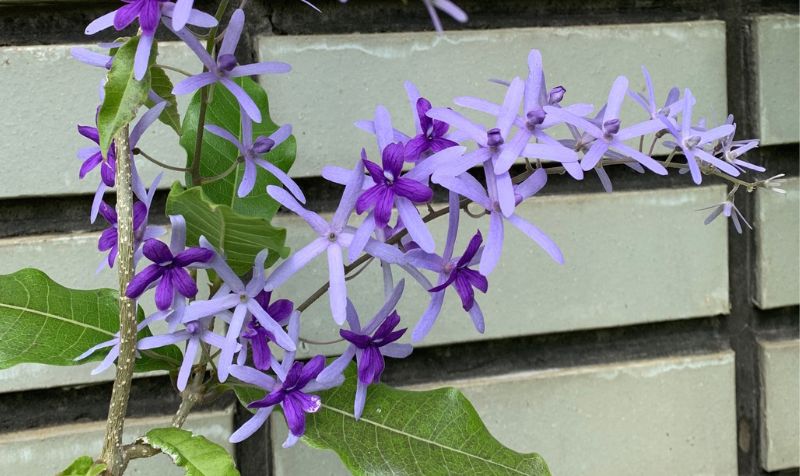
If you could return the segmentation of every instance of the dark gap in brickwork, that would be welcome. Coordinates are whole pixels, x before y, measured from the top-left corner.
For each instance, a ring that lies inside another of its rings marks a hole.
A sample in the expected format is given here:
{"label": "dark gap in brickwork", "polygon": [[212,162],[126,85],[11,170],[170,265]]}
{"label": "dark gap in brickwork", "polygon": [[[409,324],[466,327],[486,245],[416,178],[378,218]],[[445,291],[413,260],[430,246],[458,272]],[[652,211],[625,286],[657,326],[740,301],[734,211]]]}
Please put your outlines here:
{"label": "dark gap in brickwork", "polygon": [[[111,394],[111,383],[101,383],[80,386],[33,390],[0,394],[0,433],[68,424],[104,421],[106,417]],[[128,409],[128,417],[142,417],[174,414],[180,403],[180,396],[167,376],[134,379]],[[196,411],[225,409],[236,400],[232,395],[227,395],[205,405],[196,407]]]}
{"label": "dark gap in brickwork", "polygon": [[[270,418],[267,422],[249,438],[235,445],[235,456],[238,469],[242,475],[251,475],[268,476],[274,473],[272,466],[272,444],[270,434]],[[253,413],[241,405],[237,404],[234,415],[234,428],[238,428],[253,417]]]}
{"label": "dark gap in brickwork", "polygon": [[758,310],[755,315],[755,321],[754,326],[760,338],[765,338],[771,340],[796,339],[800,338],[800,320],[797,319],[800,314],[800,307],[795,305],[781,308],[765,310]]}
{"label": "dark gap in brickwork", "polygon": [[534,336],[514,337],[501,340],[473,342],[440,347],[417,347],[409,358],[402,360],[392,360],[387,364],[384,381],[390,384],[416,384],[442,381],[445,386],[448,380],[491,376],[513,372],[621,362],[670,356],[698,355],[722,351],[728,348],[726,336],[721,332],[723,318],[709,317],[594,330],[581,330]]}

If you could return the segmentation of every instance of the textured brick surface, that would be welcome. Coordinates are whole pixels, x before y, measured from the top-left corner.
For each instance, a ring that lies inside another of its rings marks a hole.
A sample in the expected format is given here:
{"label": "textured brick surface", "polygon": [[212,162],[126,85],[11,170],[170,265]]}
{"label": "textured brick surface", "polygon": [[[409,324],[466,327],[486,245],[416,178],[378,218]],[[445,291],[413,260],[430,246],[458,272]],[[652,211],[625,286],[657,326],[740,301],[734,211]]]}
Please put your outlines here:
{"label": "textured brick surface", "polygon": [[[105,426],[105,422],[97,422],[64,426],[0,435],[0,459],[4,466],[3,473],[19,475],[50,475],[64,469],[77,457],[85,455],[96,456],[100,454]],[[232,447],[227,440],[232,431],[232,411],[221,412],[192,414],[188,419],[185,428],[205,436],[230,451]],[[126,474],[146,476],[155,475],[165,476],[172,475],[178,476],[185,474],[185,470],[175,466],[167,455],[161,454],[151,458],[132,461]],[[170,425],[170,417],[153,417],[126,420],[124,442],[131,442],[151,428],[166,427]]]}
{"label": "textured brick surface", "polygon": [[800,237],[800,184],[800,180],[795,178],[786,181],[785,187],[787,194],[779,194],[763,189],[757,192],[757,213],[756,224],[757,250],[756,273],[757,273],[756,300],[760,308],[772,308],[796,304],[800,303]]}
{"label": "textured brick surface", "polygon": [[[567,261],[563,267],[552,262],[532,241],[511,227],[506,234],[507,253],[490,281],[490,297],[477,296],[487,318],[486,338],[490,338],[612,326],[725,313],[728,309],[727,264],[727,245],[724,221],[703,227],[702,216],[694,210],[723,200],[722,186],[652,191],[542,197],[521,207],[521,214],[542,228],[561,246]],[[41,268],[63,285],[80,288],[113,287],[115,278],[111,271],[94,272],[101,257],[95,250],[96,234],[81,234],[70,236],[33,237],[0,241],[0,273],[9,273],[26,266]],[[480,339],[456,300],[450,295],[439,321],[425,343],[430,344]],[[327,279],[326,268],[321,261],[313,263],[280,289],[276,294],[302,300]],[[380,279],[375,267],[350,284],[351,296],[366,316],[381,306],[381,295],[375,292],[375,279]],[[307,310],[304,336],[329,341],[334,332],[325,297]],[[412,326],[426,305],[424,292],[414,281],[408,281],[407,293],[399,310]],[[309,229],[297,218],[282,216],[276,222],[288,228],[289,243],[296,249],[311,239]],[[476,228],[487,224],[463,217],[460,250]],[[690,250],[704,260],[675,260],[666,249]],[[446,221],[432,222],[434,236],[445,236]],[[520,311],[535,304],[535,312]],[[324,352],[336,351],[329,346]]]}
{"label": "textured brick surface", "polygon": [[761,404],[762,431],[761,436],[761,449],[762,467],[769,471],[800,467],[800,340],[795,340],[759,342],[759,355],[762,375]]}
{"label": "textured brick surface", "polygon": [[[453,96],[474,95],[501,102],[504,89],[486,80],[493,78],[510,78],[516,75],[527,75],[527,55],[531,48],[541,49],[549,88],[561,83],[567,90],[566,103],[589,102],[600,106],[605,102],[610,86],[618,74],[628,75],[633,90],[645,91],[640,66],[646,65],[653,76],[659,100],[663,99],[671,86],[691,87],[698,99],[697,117],[706,116],[711,122],[724,120],[726,114],[725,31],[722,21],[543,28],[456,32],[448,32],[445,38],[431,33],[410,33],[261,37],[258,44],[262,59],[289,61],[294,68],[290,75],[262,77],[277,121],[293,123],[298,139],[299,160],[293,170],[299,176],[316,176],[325,163],[351,164],[363,145],[372,152],[374,141],[365,133],[351,126],[353,121],[371,118],[377,104],[385,104],[395,117],[398,128],[407,132],[412,130],[412,119],[403,87],[403,80],[415,81],[422,94],[438,105],[450,105]],[[634,102],[630,100],[623,112],[623,121],[642,117]]]}
{"label": "textured brick surface", "polygon": [[[734,360],[732,351],[717,354],[652,360],[504,375],[486,379],[438,383],[435,387],[448,385],[460,388],[471,401],[493,435],[510,448],[524,452],[535,451],[543,455],[554,475],[631,476],[651,475],[726,476],[736,473],[736,428],[734,386]],[[300,474],[349,475],[333,452],[313,450],[301,443],[288,451],[279,447],[287,432],[281,416],[272,418],[276,471],[278,475]]]}
{"label": "textured brick surface", "polygon": [[757,61],[757,71],[760,132],[759,136],[763,144],[797,143],[800,138],[800,97],[797,92],[800,85],[800,18],[796,15],[766,15],[755,18],[754,27]]}
{"label": "textured brick surface", "polygon": [[[77,150],[93,144],[77,133],[76,124],[94,125],[95,110],[99,103],[98,94],[104,71],[81,63],[73,59],[70,54],[71,47],[88,45],[43,45],[20,47],[0,47],[0,76],[3,86],[0,90],[0,102],[6,112],[0,118],[0,158],[22,164],[34,164],[41,173],[31,173],[30,167],[6,167],[0,178],[0,198],[7,197],[85,193],[93,193],[99,181],[96,170],[83,181],[78,180],[79,161],[76,157]],[[180,166],[185,163],[185,154],[178,144],[176,135],[171,129],[157,122],[140,141],[140,147],[163,162]],[[161,61],[191,71],[199,71],[201,66],[188,49],[175,43],[160,44]],[[142,159],[141,172],[148,182],[161,170]],[[161,185],[167,186],[182,174],[169,171]]]}
{"label": "textured brick surface", "polygon": [[[703,215],[694,210],[723,200],[723,187],[705,187],[656,191],[545,197],[531,201],[520,207],[520,213],[550,235],[562,248],[567,264],[558,266],[535,244],[511,226],[506,232],[505,253],[496,271],[489,279],[489,295],[476,295],[486,317],[486,333],[482,336],[475,331],[468,316],[451,292],[440,317],[424,344],[429,345],[480,339],[605,327],[726,313],[728,309],[727,246],[725,226],[722,222],[703,226]],[[351,295],[362,315],[370,316],[383,304],[378,267],[365,272],[349,284]],[[305,298],[328,279],[325,263],[321,258],[298,274],[276,292],[280,296]],[[328,302],[324,296],[305,312],[302,334],[316,340],[328,341],[336,337]],[[407,291],[399,307],[400,313],[412,327],[427,305],[425,292],[402,271],[395,278],[407,277]],[[478,226],[486,233],[486,223],[463,217],[458,249],[460,253]],[[290,240],[301,245],[313,239],[307,227],[299,228],[297,219],[290,218],[283,222],[290,230]],[[431,223],[433,236],[445,236],[446,222],[439,220]],[[676,259],[672,250],[679,250],[704,259]],[[312,347],[310,352],[331,352],[331,347]]]}

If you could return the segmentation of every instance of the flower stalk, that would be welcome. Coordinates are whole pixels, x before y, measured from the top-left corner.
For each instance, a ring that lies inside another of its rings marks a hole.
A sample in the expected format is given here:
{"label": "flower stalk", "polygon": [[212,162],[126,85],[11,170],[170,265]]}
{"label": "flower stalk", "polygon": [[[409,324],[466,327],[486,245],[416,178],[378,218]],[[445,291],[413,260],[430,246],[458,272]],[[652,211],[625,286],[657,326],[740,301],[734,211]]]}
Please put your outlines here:
{"label": "flower stalk", "polygon": [[124,472],[125,465],[122,441],[122,436],[135,362],[136,340],[136,301],[125,296],[125,292],[135,273],[134,252],[133,198],[132,186],[131,155],[129,144],[129,131],[126,125],[114,137],[117,155],[116,178],[117,199],[116,208],[118,220],[118,271],[119,293],[120,351],[117,364],[117,371],[113,386],[108,415],[102,455],[102,459],[107,465],[107,475],[118,476]]}

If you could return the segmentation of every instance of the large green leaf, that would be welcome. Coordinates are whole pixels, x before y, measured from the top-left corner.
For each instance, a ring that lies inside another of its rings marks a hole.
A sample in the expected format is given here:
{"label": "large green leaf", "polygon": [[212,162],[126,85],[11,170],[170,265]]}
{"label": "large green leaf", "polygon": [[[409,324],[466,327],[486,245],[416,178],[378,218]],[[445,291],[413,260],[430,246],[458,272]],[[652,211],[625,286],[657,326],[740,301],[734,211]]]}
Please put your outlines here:
{"label": "large green leaf", "polygon": [[[139,40],[139,36],[129,39],[116,53],[105,86],[105,96],[99,111],[97,121],[100,140],[100,149],[105,153],[108,149],[113,139],[114,134],[134,119],[140,106],[145,103],[150,87],[150,75],[149,70],[139,82],[134,77],[134,59]],[[151,56],[151,62],[156,50],[154,46]]]}
{"label": "large green leaf", "polygon": [[[90,347],[112,339],[119,329],[118,304],[118,293],[112,289],[80,290],[69,289],[58,284],[41,271],[33,269],[24,269],[9,275],[0,275],[0,370],[22,363],[36,363],[54,365],[75,365],[90,361],[102,360],[108,350],[99,351],[79,362],[73,360]],[[168,347],[143,353],[136,366],[136,371],[173,370],[181,363],[181,352],[176,346]],[[138,337],[144,337],[151,334],[146,328]],[[144,317],[140,308],[139,317]]]}
{"label": "large green leaf", "polygon": [[92,457],[88,456],[82,456],[77,459],[67,468],[58,474],[57,476],[98,476],[106,470],[106,464],[102,463],[95,463]]}
{"label": "large green leaf", "polygon": [[166,210],[168,214],[183,214],[187,229],[187,244],[197,245],[201,235],[225,255],[227,262],[237,274],[244,274],[252,269],[255,256],[264,249],[270,250],[266,265],[268,266],[275,262],[279,256],[286,257],[289,250],[284,246],[286,233],[284,229],[274,227],[265,219],[242,215],[232,210],[229,206],[214,203],[208,198],[200,187],[194,187],[184,190],[177,181],[173,186],[167,199]]}
{"label": "large green leaf", "polygon": [[353,412],[356,384],[354,367],[348,369],[345,382],[342,386],[321,393],[322,407],[317,413],[307,415],[307,426],[303,440],[312,447],[334,450],[353,474],[476,474],[545,476],[550,474],[546,464],[541,456],[534,453],[522,454],[505,447],[490,434],[472,405],[460,391],[452,388],[443,388],[430,391],[412,391],[398,390],[382,384],[370,386],[365,408],[361,419],[356,422]]}
{"label": "large green leaf", "polygon": [[143,439],[147,443],[172,457],[176,465],[186,468],[186,476],[239,476],[232,458],[225,449],[202,436],[193,434],[189,431],[176,428],[158,428],[149,431]]}
{"label": "large green leaf", "polygon": [[[181,123],[180,120],[180,115],[178,111],[176,98],[172,92],[173,88],[173,84],[163,68],[156,67],[150,67],[151,83],[151,89],[161,98],[169,102],[169,104],[159,116],[159,120],[173,129],[176,133],[180,134]],[[152,107],[156,104],[147,98],[146,107]]]}
{"label": "large green leaf", "polygon": [[[226,205],[239,214],[271,220],[279,206],[266,192],[266,185],[280,183],[270,174],[259,167],[256,183],[251,193],[241,199],[236,194],[243,175],[244,165],[240,164],[235,171],[223,179],[202,185],[203,190],[211,202]],[[205,131],[203,137],[201,152],[201,175],[214,178],[229,169],[239,155],[236,146],[224,139]],[[206,111],[206,124],[212,124],[226,129],[241,140],[240,107],[234,96],[225,88],[218,85],[213,88],[213,94]],[[254,138],[262,135],[267,136],[279,128],[270,118],[267,94],[259,84],[248,78],[244,77],[235,79],[258,105],[262,116],[262,122],[253,124]],[[182,128],[180,143],[187,153],[187,166],[191,165],[194,155],[201,97],[201,92],[194,95],[186,113]],[[287,173],[295,160],[296,148],[295,138],[292,136],[264,157]]]}

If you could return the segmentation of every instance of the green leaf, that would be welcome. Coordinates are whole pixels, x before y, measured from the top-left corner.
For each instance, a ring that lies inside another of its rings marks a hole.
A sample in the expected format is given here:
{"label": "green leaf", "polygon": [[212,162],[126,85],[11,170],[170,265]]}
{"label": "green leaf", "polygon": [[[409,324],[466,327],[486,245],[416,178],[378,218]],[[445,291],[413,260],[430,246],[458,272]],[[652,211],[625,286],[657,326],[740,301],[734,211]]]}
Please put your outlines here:
{"label": "green leaf", "polygon": [[106,470],[106,463],[95,463],[92,457],[88,456],[82,456],[77,459],[67,468],[58,474],[57,476],[98,476]]}
{"label": "green leaf", "polygon": [[[173,129],[176,133],[180,134],[181,126],[181,122],[180,115],[178,111],[176,98],[172,92],[173,85],[170,79],[164,70],[158,67],[151,67],[150,70],[151,81],[150,85],[152,90],[160,97],[170,103],[159,116],[159,120]],[[145,104],[148,108],[152,108],[156,104],[148,98]]]}
{"label": "green leaf", "polygon": [[175,464],[185,468],[187,476],[239,476],[232,458],[225,449],[202,436],[196,435],[189,431],[176,428],[158,428],[149,431],[143,439],[147,443],[172,457]]}
{"label": "green leaf", "polygon": [[201,235],[225,255],[227,262],[237,274],[244,274],[252,269],[255,256],[264,249],[270,249],[267,266],[275,262],[279,256],[288,257],[288,248],[284,247],[286,233],[284,229],[274,227],[265,219],[242,215],[234,211],[228,206],[214,203],[208,198],[200,187],[194,187],[184,190],[177,181],[173,186],[167,199],[166,210],[168,214],[183,214],[187,229],[187,245],[196,246]]}
{"label": "green leaf", "polygon": [[[74,359],[92,346],[112,339],[119,330],[118,293],[112,289],[80,290],[69,289],[58,284],[41,271],[33,269],[24,269],[9,275],[0,275],[0,370],[22,363],[35,363],[64,366],[102,360],[108,351],[99,351],[76,363]],[[181,353],[177,347],[169,346],[153,352],[144,353],[136,366],[136,371],[171,370],[180,365]],[[138,334],[141,338],[150,334],[148,329]],[[143,312],[139,308],[139,318],[143,318]]]}
{"label": "green leaf", "polygon": [[350,365],[343,386],[320,393],[323,407],[316,413],[306,415],[307,426],[303,440],[312,447],[334,450],[353,474],[429,474],[433,472],[462,475],[477,474],[550,476],[549,470],[542,457],[535,453],[521,454],[505,447],[490,434],[473,407],[460,391],[452,388],[445,388],[428,391],[403,391],[382,384],[370,385],[362,418],[356,422],[353,413],[356,384],[354,366]]}
{"label": "green leaf", "polygon": [[[280,184],[276,178],[261,168],[257,168],[257,179],[253,189],[246,197],[238,198],[237,191],[243,176],[244,164],[240,164],[235,171],[223,179],[202,185],[203,191],[211,202],[226,205],[239,214],[271,220],[279,206],[266,192],[266,186]],[[201,152],[201,176],[212,177],[225,173],[239,156],[238,148],[226,140],[206,131],[204,131]],[[206,124],[216,125],[226,129],[241,140],[240,107],[234,96],[225,87],[215,86],[206,111]],[[277,130],[278,126],[270,119],[267,94],[259,84],[249,78],[244,77],[233,80],[246,91],[259,107],[262,117],[262,122],[253,124],[254,138],[262,135],[267,136]],[[197,92],[193,97],[185,116],[182,128],[180,143],[187,153],[187,167],[191,166],[194,155],[201,97],[201,93]],[[279,168],[287,173],[295,160],[296,148],[295,138],[292,136],[264,157]]]}
{"label": "green leaf", "polygon": [[98,114],[98,128],[100,139],[100,148],[104,155],[111,145],[114,134],[134,119],[140,106],[145,103],[150,87],[150,72],[146,73],[140,82],[134,78],[133,64],[136,51],[139,42],[139,36],[132,38],[119,48],[114,58],[105,88],[105,97]]}

